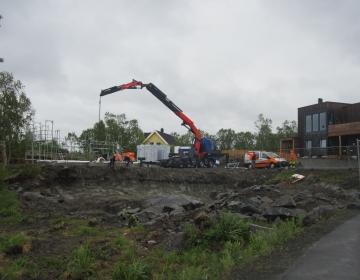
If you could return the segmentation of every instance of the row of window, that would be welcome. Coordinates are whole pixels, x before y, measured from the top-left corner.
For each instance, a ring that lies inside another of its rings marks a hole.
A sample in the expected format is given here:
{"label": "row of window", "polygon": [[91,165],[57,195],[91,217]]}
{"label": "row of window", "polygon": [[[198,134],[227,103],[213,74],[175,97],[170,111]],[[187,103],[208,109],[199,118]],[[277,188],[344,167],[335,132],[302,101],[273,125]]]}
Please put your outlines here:
{"label": "row of window", "polygon": [[322,131],[326,131],[326,113],[324,112],[322,113],[320,113],[309,115],[306,116],[306,132],[313,132]]}
{"label": "row of window", "polygon": [[150,142],[149,145],[155,145],[160,146],[163,144],[160,142],[155,142],[157,143],[153,142]]}
{"label": "row of window", "polygon": [[[322,139],[322,141],[321,139],[318,147],[322,148],[326,148],[326,139]],[[307,149],[311,149],[312,147],[312,141],[306,141],[306,147]]]}

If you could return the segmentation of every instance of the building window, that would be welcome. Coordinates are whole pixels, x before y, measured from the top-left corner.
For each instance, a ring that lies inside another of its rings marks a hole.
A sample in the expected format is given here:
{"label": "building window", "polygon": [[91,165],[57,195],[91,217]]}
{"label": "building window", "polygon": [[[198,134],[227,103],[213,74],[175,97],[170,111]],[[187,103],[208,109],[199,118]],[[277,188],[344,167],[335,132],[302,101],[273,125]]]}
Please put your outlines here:
{"label": "building window", "polygon": [[161,142],[157,142],[156,144],[157,146],[161,146],[162,145]]}
{"label": "building window", "polygon": [[318,131],[319,129],[319,115],[317,114],[313,114],[312,117],[313,131]]}
{"label": "building window", "polygon": [[312,131],[311,126],[312,128],[311,123],[311,115],[307,115],[309,116],[306,116],[306,132],[310,132]]}
{"label": "building window", "polygon": [[150,142],[149,145],[154,145],[154,142]]}
{"label": "building window", "polygon": [[329,125],[333,125],[334,123],[334,113],[333,112],[329,112],[328,115],[328,123]]}
{"label": "building window", "polygon": [[326,129],[326,113],[324,112],[325,113],[320,113],[320,131],[325,131]]}
{"label": "building window", "polygon": [[306,147],[307,149],[311,149],[312,147],[312,141],[306,141]]}
{"label": "building window", "polygon": [[322,148],[326,148],[326,139],[322,139],[321,141],[320,139],[320,147]]}

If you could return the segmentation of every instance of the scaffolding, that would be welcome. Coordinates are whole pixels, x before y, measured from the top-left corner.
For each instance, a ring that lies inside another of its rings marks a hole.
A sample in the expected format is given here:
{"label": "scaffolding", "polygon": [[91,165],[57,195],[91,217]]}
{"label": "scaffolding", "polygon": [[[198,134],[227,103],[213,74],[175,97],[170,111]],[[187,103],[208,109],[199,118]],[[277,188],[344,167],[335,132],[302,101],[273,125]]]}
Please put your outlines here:
{"label": "scaffolding", "polygon": [[78,139],[74,136],[70,136],[61,138],[59,129],[54,131],[54,120],[46,120],[44,124],[35,121],[29,131],[31,131],[31,150],[27,150],[25,153],[25,161],[29,161],[33,162],[36,160],[86,160],[91,161],[95,160],[100,156],[107,152],[123,152],[123,148],[121,145],[121,137],[119,137],[117,142],[110,141],[110,135],[106,135],[106,141],[101,141],[97,140],[92,132],[85,134],[85,139]]}

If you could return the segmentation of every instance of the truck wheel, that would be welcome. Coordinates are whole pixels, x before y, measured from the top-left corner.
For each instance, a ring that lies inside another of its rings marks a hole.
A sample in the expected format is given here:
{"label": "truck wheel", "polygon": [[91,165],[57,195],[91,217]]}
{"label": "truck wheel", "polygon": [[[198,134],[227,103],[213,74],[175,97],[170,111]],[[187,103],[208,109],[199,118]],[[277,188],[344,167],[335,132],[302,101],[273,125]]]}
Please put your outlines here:
{"label": "truck wheel", "polygon": [[252,169],[252,164],[249,164],[248,167],[248,169]]}
{"label": "truck wheel", "polygon": [[203,168],[205,167],[205,164],[203,160],[200,160],[198,164],[198,167]]}
{"label": "truck wheel", "polygon": [[270,163],[270,167],[272,170],[275,166],[275,164],[274,163]]}
{"label": "truck wheel", "polygon": [[209,168],[213,168],[214,164],[213,160],[209,159],[208,166]]}

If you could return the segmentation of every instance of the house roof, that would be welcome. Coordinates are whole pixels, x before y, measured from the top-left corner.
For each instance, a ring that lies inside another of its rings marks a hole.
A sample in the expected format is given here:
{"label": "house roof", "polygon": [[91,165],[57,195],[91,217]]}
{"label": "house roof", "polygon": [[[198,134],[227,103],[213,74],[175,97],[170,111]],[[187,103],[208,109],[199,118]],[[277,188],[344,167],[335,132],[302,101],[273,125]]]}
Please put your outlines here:
{"label": "house roof", "polygon": [[165,142],[170,145],[171,145],[175,144],[175,140],[174,137],[169,134],[159,131],[154,131],[150,133],[144,133],[145,138],[144,142],[152,135],[155,133]]}

